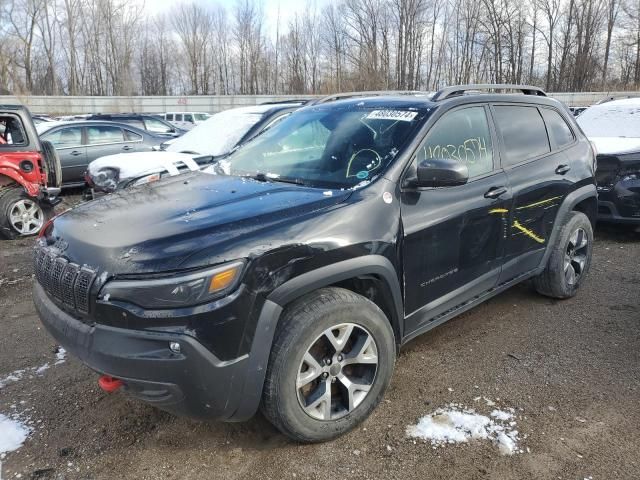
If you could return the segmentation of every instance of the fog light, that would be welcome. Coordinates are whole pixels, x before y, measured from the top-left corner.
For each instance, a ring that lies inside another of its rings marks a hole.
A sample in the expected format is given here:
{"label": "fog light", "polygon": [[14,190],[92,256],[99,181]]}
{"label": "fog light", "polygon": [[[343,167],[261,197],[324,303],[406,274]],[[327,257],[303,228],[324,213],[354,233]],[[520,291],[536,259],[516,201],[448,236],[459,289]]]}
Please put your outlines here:
{"label": "fog light", "polygon": [[176,353],[180,353],[181,351],[181,347],[179,343],[177,342],[169,342],[169,347],[172,352]]}

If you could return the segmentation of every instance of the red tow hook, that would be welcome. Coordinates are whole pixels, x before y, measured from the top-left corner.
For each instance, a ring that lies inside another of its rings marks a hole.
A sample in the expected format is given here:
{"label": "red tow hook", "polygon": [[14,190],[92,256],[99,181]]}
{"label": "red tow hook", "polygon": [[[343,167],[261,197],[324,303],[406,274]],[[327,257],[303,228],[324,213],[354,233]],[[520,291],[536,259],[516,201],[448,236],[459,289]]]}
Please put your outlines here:
{"label": "red tow hook", "polygon": [[99,378],[98,383],[102,390],[108,393],[112,393],[119,389],[123,384],[122,380],[111,377],[112,376],[103,375]]}

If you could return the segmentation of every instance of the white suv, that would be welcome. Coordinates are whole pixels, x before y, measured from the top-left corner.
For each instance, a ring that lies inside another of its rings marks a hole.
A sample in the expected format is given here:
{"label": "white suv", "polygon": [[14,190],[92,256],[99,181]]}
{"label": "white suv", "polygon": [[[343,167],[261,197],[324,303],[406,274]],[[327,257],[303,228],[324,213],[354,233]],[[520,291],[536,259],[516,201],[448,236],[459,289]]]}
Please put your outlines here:
{"label": "white suv", "polygon": [[164,114],[164,119],[168,121],[175,126],[184,129],[189,130],[210,118],[210,114],[203,112],[168,112]]}

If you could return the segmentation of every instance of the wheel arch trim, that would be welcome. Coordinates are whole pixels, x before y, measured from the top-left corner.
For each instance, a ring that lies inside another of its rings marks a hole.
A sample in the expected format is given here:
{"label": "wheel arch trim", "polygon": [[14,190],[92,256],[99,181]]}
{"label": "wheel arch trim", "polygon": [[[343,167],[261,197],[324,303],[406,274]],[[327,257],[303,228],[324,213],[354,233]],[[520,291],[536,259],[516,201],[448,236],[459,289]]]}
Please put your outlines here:
{"label": "wheel arch trim", "polygon": [[587,184],[569,193],[565,198],[560,206],[554,223],[554,227],[543,257],[536,271],[536,273],[542,272],[546,266],[549,258],[555,245],[560,232],[560,227],[564,219],[568,213],[575,209],[576,205],[585,200],[591,198],[597,199],[597,190],[595,184]]}
{"label": "wheel arch trim", "polygon": [[272,291],[265,301],[260,313],[251,346],[240,404],[228,420],[233,421],[243,421],[253,416],[259,407],[270,353],[277,325],[285,306],[292,301],[310,292],[345,280],[364,275],[375,275],[385,282],[392,295],[399,328],[402,327],[403,312],[401,292],[395,269],[388,258],[378,255],[366,255],[328,265],[293,278]]}

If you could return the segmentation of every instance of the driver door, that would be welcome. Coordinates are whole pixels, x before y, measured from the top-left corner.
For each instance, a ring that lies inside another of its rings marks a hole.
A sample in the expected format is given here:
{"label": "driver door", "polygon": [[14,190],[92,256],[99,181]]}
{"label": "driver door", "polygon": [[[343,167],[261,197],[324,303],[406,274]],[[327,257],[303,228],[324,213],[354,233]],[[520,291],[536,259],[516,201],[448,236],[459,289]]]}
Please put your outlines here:
{"label": "driver door", "polygon": [[413,175],[419,162],[433,158],[449,158],[466,164],[469,171],[469,181],[463,185],[437,188],[403,187],[401,195],[401,212],[404,231],[404,252],[403,256],[405,293],[406,333],[423,328],[439,315],[468,301],[494,287],[500,275],[511,196],[506,175],[499,167],[498,150],[488,108],[480,104],[458,108],[446,113],[431,128],[417,152],[408,175]]}

